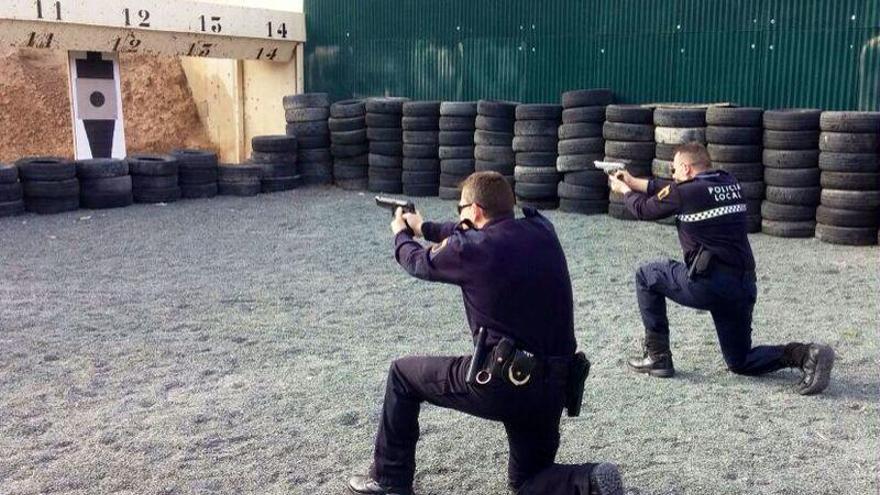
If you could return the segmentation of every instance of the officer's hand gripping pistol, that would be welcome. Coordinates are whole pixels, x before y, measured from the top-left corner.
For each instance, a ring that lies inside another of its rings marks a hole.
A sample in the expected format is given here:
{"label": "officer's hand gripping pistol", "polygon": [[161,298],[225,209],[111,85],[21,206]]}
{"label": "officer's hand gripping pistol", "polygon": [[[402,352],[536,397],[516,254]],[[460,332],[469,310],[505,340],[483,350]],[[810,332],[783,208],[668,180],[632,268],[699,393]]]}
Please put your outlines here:
{"label": "officer's hand gripping pistol", "polygon": [[410,201],[398,200],[398,199],[380,196],[376,196],[375,199],[377,205],[383,208],[389,209],[393,217],[396,213],[397,208],[402,208],[404,213],[415,213],[416,209],[414,203]]}

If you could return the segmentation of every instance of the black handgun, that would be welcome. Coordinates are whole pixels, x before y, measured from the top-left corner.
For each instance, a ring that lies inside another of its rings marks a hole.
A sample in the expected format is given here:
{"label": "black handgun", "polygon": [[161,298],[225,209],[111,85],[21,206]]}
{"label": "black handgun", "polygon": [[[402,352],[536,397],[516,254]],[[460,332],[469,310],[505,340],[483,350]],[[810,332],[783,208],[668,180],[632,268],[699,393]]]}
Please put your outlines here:
{"label": "black handgun", "polygon": [[402,208],[404,213],[415,213],[415,205],[410,201],[398,200],[398,199],[380,196],[376,196],[375,199],[377,205],[390,210],[393,217],[395,215],[397,208]]}

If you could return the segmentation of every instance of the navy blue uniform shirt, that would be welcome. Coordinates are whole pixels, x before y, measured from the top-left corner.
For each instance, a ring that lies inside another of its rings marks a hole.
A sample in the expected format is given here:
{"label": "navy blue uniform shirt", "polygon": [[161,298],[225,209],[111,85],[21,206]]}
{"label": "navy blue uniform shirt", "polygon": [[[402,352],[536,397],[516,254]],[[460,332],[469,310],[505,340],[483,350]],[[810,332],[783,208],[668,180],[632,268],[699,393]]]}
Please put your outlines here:
{"label": "navy blue uniform shirt", "polygon": [[573,325],[572,289],[565,256],[552,224],[534,209],[524,208],[525,218],[517,219],[512,215],[492,220],[481,229],[465,228],[460,224],[423,222],[422,232],[426,240],[439,244],[427,248],[415,241],[408,229],[398,233],[395,239],[395,258],[408,273],[421,279],[458,285],[462,289],[466,315],[473,336],[481,326],[490,331],[486,342],[492,345],[502,336],[510,337],[526,350],[541,356],[571,356],[576,349]]}
{"label": "navy blue uniform shirt", "polygon": [[651,179],[645,194],[634,191],[626,194],[625,199],[628,210],[639,220],[654,220],[676,215],[676,224],[686,263],[690,265],[700,246],[712,253],[715,260],[740,270],[754,270],[755,262],[747,235],[747,219],[746,204],[741,187],[734,177],[722,170],[711,170],[697,174],[693,179],[679,183]]}

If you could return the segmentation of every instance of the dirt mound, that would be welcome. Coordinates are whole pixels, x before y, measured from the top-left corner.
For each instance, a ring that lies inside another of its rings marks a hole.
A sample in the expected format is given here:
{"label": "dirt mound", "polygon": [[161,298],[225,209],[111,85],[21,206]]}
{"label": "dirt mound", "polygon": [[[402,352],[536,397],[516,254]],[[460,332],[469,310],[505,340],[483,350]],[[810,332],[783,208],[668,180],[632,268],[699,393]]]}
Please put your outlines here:
{"label": "dirt mound", "polygon": [[[0,161],[12,161],[27,155],[46,155],[73,156],[73,139],[71,125],[66,52],[41,50],[13,49],[0,52]],[[120,58],[126,139],[129,153],[140,152],[162,152],[179,147],[213,148],[200,121],[179,60],[174,58],[122,54]]]}

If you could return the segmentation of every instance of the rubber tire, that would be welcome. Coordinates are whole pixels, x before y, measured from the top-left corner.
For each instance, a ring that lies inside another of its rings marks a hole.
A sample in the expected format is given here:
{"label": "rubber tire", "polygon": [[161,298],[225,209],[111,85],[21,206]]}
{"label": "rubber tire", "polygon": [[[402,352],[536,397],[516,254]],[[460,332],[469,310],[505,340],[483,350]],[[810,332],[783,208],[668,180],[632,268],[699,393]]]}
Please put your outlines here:
{"label": "rubber tire", "polygon": [[609,209],[609,202],[606,200],[580,200],[564,198],[560,198],[559,203],[559,207],[560,211],[571,213],[575,213],[589,215],[607,214]]}
{"label": "rubber tire", "polygon": [[351,158],[368,154],[370,150],[370,147],[368,143],[363,143],[359,144],[335,144],[331,145],[330,150],[334,158]]}
{"label": "rubber tire", "polygon": [[368,142],[389,142],[402,143],[403,132],[401,128],[382,128],[370,127],[366,130]]}
{"label": "rubber tire", "polygon": [[368,190],[371,192],[375,192],[391,194],[401,194],[403,190],[402,182],[394,181],[382,180],[370,178],[368,181]]}
{"label": "rubber tire", "polygon": [[820,202],[823,206],[832,208],[867,211],[874,211],[880,208],[880,191],[856,191],[825,189],[821,189]]}
{"label": "rubber tire", "polygon": [[650,142],[654,141],[655,128],[651,125],[642,125],[610,122],[606,121],[603,126],[602,135],[605,140],[626,141],[639,141]]}
{"label": "rubber tire", "polygon": [[252,138],[252,147],[253,151],[262,152],[282,152],[293,153],[297,151],[299,146],[299,137],[286,135],[268,135],[264,136],[256,136]]}
{"label": "rubber tire", "polygon": [[438,122],[440,131],[469,131],[473,132],[476,128],[475,116],[457,117],[459,116],[441,116]]}
{"label": "rubber tire", "polygon": [[606,120],[612,122],[634,124],[642,124],[653,125],[653,116],[654,112],[653,108],[645,107],[638,105],[609,105],[606,109]]}
{"label": "rubber tire", "polygon": [[756,162],[762,160],[762,147],[759,145],[732,145],[710,144],[706,147],[712,161],[747,163]]}
{"label": "rubber tire", "polygon": [[368,129],[371,128],[395,128],[399,129],[402,128],[402,118],[400,114],[372,113],[368,112],[365,117],[365,121]]}
{"label": "rubber tire", "polygon": [[880,134],[856,133],[822,132],[819,138],[819,149],[824,152],[855,153],[880,153]]}
{"label": "rubber tire", "polygon": [[597,170],[594,164],[594,161],[602,161],[604,158],[604,154],[600,153],[596,153],[592,154],[566,155],[560,155],[557,159],[557,170],[564,173],[571,172],[575,172],[591,170]]}
{"label": "rubber tire", "polygon": [[181,199],[202,199],[215,197],[218,193],[218,185],[216,181],[211,183],[201,184],[180,184],[181,195]]}
{"label": "rubber tire", "polygon": [[339,131],[331,133],[331,145],[349,145],[366,144],[368,140],[367,136],[367,132],[365,128],[360,129],[349,131]]}
{"label": "rubber tire", "polygon": [[344,190],[351,191],[364,191],[368,190],[369,180],[366,176],[362,178],[348,179],[336,179],[335,184],[340,188]]}
{"label": "rubber tire", "polygon": [[370,168],[368,171],[368,179],[373,180],[395,182],[402,182],[402,169],[393,169],[389,168],[385,169],[381,168]]}
{"label": "rubber tire", "polygon": [[563,109],[561,105],[555,104],[546,104],[541,103],[537,104],[518,104],[515,111],[515,119],[518,121],[527,121],[531,120],[544,121],[549,121],[558,123],[561,119]]}
{"label": "rubber tire", "polygon": [[438,193],[439,198],[445,200],[452,200],[456,201],[460,200],[461,190],[456,187],[448,187],[440,186]]}
{"label": "rubber tire", "polygon": [[[556,136],[517,136],[513,138],[511,146],[515,153],[553,152],[557,152],[557,147],[561,145]],[[582,140],[567,140],[566,143],[577,143],[586,140],[592,140],[598,138],[585,138]],[[579,148],[575,148],[569,152],[580,152]],[[601,148],[605,143],[602,142],[597,145]]]}
{"label": "rubber tire", "polygon": [[815,212],[816,208],[813,206],[787,205],[764,201],[761,206],[761,217],[766,220],[790,222],[812,221],[815,220]]}
{"label": "rubber tire", "polygon": [[400,127],[405,131],[433,131],[436,133],[439,129],[439,117],[435,116],[434,117],[416,116],[402,116]]}
{"label": "rubber tire", "polygon": [[133,190],[154,189],[167,189],[177,187],[179,183],[177,175],[154,176],[144,175],[131,175],[131,186]]}
{"label": "rubber tire", "polygon": [[80,160],[75,162],[77,179],[91,179],[115,177],[124,176],[129,174],[129,168],[128,164],[125,160],[113,159],[104,159],[100,158],[98,159]]}
{"label": "rubber tire", "polygon": [[862,173],[875,173],[880,172],[880,155],[873,153],[845,153],[823,152],[819,154],[818,165],[820,169],[824,171],[837,172]]}
{"label": "rubber tire", "polygon": [[364,100],[360,99],[349,99],[338,101],[330,105],[330,115],[331,119],[345,119],[358,117],[362,117],[365,115],[366,111]]}
{"label": "rubber tire", "polygon": [[764,171],[764,181],[768,186],[791,187],[818,187],[820,183],[820,170],[817,168],[793,169],[786,169],[766,168]]}
{"label": "rubber tire", "polygon": [[751,182],[760,181],[764,180],[765,174],[765,168],[763,164],[759,162],[755,163],[738,163],[714,162],[712,165],[713,169],[723,170],[734,176],[738,181]]}
{"label": "rubber tire", "polygon": [[861,246],[875,245],[878,241],[878,236],[877,229],[871,228],[855,228],[832,226],[825,225],[817,223],[816,228],[816,238],[823,242],[827,243],[844,245]]}
{"label": "rubber tire", "polygon": [[262,179],[260,186],[260,193],[270,193],[286,191],[295,189],[304,183],[300,175],[291,175],[293,176],[288,176]]}
{"label": "rubber tire", "polygon": [[22,182],[23,196],[26,198],[65,198],[79,195],[80,191],[79,181],[76,178],[57,181],[45,181],[27,180]]}
{"label": "rubber tire", "polygon": [[[706,112],[706,122],[708,126],[720,126],[761,129],[763,126],[763,117],[764,111],[762,108],[746,107],[730,107],[710,106]],[[730,144],[741,144],[739,143],[727,143]]]}
{"label": "rubber tire", "polygon": [[25,210],[31,212],[39,214],[54,214],[77,210],[79,207],[79,195],[73,196],[49,198],[27,198],[24,202]]}
{"label": "rubber tire", "polygon": [[653,160],[655,152],[655,144],[647,142],[632,142],[606,141],[604,147],[604,155],[636,160]]}
{"label": "rubber tire", "polygon": [[4,217],[8,217],[20,215],[25,212],[25,206],[23,200],[17,200],[19,201],[4,202],[0,204],[0,218]]}
{"label": "rubber tire", "polygon": [[583,123],[597,123],[602,124],[605,120],[606,106],[584,106],[582,107],[574,107],[563,110],[562,117],[562,124]]}
{"label": "rubber tire", "polygon": [[772,203],[788,205],[812,206],[815,207],[820,203],[821,189],[818,187],[786,187],[768,186],[765,191],[766,199]]}
{"label": "rubber tire", "polygon": [[603,136],[603,125],[598,123],[573,123],[569,124],[563,124],[558,127],[557,135],[560,140],[584,138],[601,137]]}
{"label": "rubber tire", "polygon": [[811,150],[818,149],[819,145],[819,131],[815,130],[797,131],[783,131],[765,130],[763,133],[763,144],[765,148],[781,150]]}
{"label": "rubber tire", "polygon": [[471,145],[472,146],[440,146],[438,149],[438,157],[442,160],[459,160],[457,159],[474,160],[475,146]]}
{"label": "rubber tire", "polygon": [[670,179],[672,178],[672,172],[673,162],[664,160],[655,159],[652,163],[652,175],[657,178]]}
{"label": "rubber tire", "polygon": [[404,147],[402,141],[370,141],[368,147],[368,152],[371,154],[378,154],[388,156],[402,156]]}
{"label": "rubber tire", "polygon": [[821,205],[817,208],[816,215],[816,221],[821,224],[833,226],[860,228],[872,228],[876,230],[880,224],[880,216],[878,211],[872,211],[874,212],[843,209],[836,209]]}
{"label": "rubber tire", "polygon": [[522,152],[516,153],[515,160],[516,165],[528,167],[536,167],[553,168],[555,169],[558,157],[557,152],[553,151],[551,152]]}
{"label": "rubber tire", "polygon": [[299,108],[322,107],[330,107],[329,95],[326,93],[302,93],[300,94],[287,95],[283,97],[282,101],[284,109]]}
{"label": "rubber tire", "polygon": [[502,163],[513,164],[515,160],[515,154],[511,148],[507,146],[485,146],[479,145],[474,147],[474,157],[478,160]]}
{"label": "rubber tire", "polygon": [[365,109],[368,115],[371,113],[380,114],[401,115],[402,111],[403,103],[411,99],[404,97],[374,97],[365,100]]}
{"label": "rubber tire", "polygon": [[706,134],[705,127],[661,127],[659,126],[655,128],[654,141],[659,144],[679,145],[694,142],[706,143]]}
{"label": "rubber tire", "polygon": [[286,126],[286,135],[290,136],[292,135],[298,138],[309,136],[324,136],[330,133],[330,129],[327,120],[320,120],[322,121],[298,122],[288,123]]}
{"label": "rubber tire", "polygon": [[397,169],[402,169],[402,162],[403,158],[400,156],[392,156],[376,154],[372,153],[368,155],[368,163],[370,168]]}
{"label": "rubber tire", "polygon": [[559,198],[586,200],[607,200],[609,192],[608,186],[600,187],[581,186],[572,184],[568,182],[559,182],[557,189],[557,194]]}
{"label": "rubber tire", "polygon": [[14,183],[0,183],[0,203],[7,203],[20,201],[24,198],[23,188],[21,183],[16,182]]}
{"label": "rubber tire", "polygon": [[439,193],[439,184],[435,183],[431,184],[424,184],[408,183],[404,182],[402,185],[402,193],[407,196],[418,197],[436,197]]}
{"label": "rubber tire", "polygon": [[554,121],[540,120],[524,120],[515,122],[514,127],[514,136],[533,136],[538,137],[547,136],[557,138],[560,126],[558,122]]}
{"label": "rubber tire", "polygon": [[474,145],[491,146],[504,146],[511,147],[515,135],[505,132],[487,131],[479,129],[475,131],[473,138]]}
{"label": "rubber tire", "polygon": [[867,133],[880,134],[880,112],[863,112],[841,111],[824,111],[820,117],[820,127],[823,131],[838,132],[861,133]]}
{"label": "rubber tire", "polygon": [[820,177],[820,183],[823,188],[842,190],[862,190],[869,191],[880,190],[880,173],[856,173],[830,172],[822,171]]}
{"label": "rubber tire", "polygon": [[439,101],[408,101],[403,103],[402,110],[402,115],[410,117],[434,117],[434,122],[439,117],[441,102]]}
{"label": "rubber tire", "polygon": [[458,175],[462,175],[466,176],[472,174],[475,170],[475,160],[471,159],[449,159],[449,160],[440,160],[440,169],[442,174]]}
{"label": "rubber tire", "polygon": [[480,130],[513,134],[515,125],[515,121],[510,119],[480,115],[478,115],[475,120],[475,129]]}
{"label": "rubber tire", "polygon": [[517,102],[501,100],[479,100],[477,103],[477,111],[478,115],[492,117],[514,120],[516,111]]}
{"label": "rubber tire", "polygon": [[55,181],[72,179],[76,177],[76,167],[74,163],[59,157],[43,156],[38,156],[34,157],[28,157],[18,160],[15,164],[18,170],[18,174],[22,181],[28,180],[47,181]]}
{"label": "rubber tire", "polygon": [[810,238],[815,235],[816,221],[789,222],[768,220],[764,219],[762,222],[762,228],[761,230],[764,234],[776,237],[789,238]]}
{"label": "rubber tire", "polygon": [[447,101],[440,104],[440,116],[463,117],[471,117],[472,121],[474,116],[476,116],[478,110],[476,101],[459,102],[457,101]]}
{"label": "rubber tire", "polygon": [[584,89],[567,91],[562,93],[561,98],[562,106],[566,108],[595,106],[605,106],[610,105],[613,101],[614,95],[612,90],[605,88],[599,88],[595,89]]}
{"label": "rubber tire", "polygon": [[181,189],[178,187],[171,187],[173,188],[159,189],[140,189],[142,190],[133,189],[133,198],[135,203],[148,203],[152,204],[159,203],[169,203],[177,201],[181,198]]}
{"label": "rubber tire", "polygon": [[815,130],[820,128],[819,124],[821,111],[817,109],[778,109],[764,111],[764,128],[769,130],[786,131]]}
{"label": "rubber tire", "polygon": [[704,128],[706,125],[706,109],[694,108],[664,108],[660,107],[655,109],[654,114],[654,124],[659,127],[680,128]]}
{"label": "rubber tire", "polygon": [[765,166],[773,168],[814,168],[818,166],[820,153],[818,149],[806,150],[773,150],[765,148],[762,155],[762,161]]}
{"label": "rubber tire", "polygon": [[440,146],[466,146],[471,147],[475,145],[474,140],[474,132],[468,131],[440,131],[437,136],[437,141]]}
{"label": "rubber tire", "polygon": [[218,167],[218,182],[224,182],[259,181],[263,173],[262,167],[257,164],[243,164],[239,165],[223,164]]}
{"label": "rubber tire", "polygon": [[365,117],[361,116],[360,117],[340,118],[330,118],[328,121],[328,129],[330,133],[339,132],[347,132],[365,129],[367,128]]}
{"label": "rubber tire", "polygon": [[597,169],[592,170],[587,170],[579,172],[572,172],[564,174],[564,182],[568,184],[581,187],[598,188],[608,188],[608,177],[605,172]]}
{"label": "rubber tire", "polygon": [[713,126],[711,125],[706,127],[705,135],[706,139],[709,144],[746,145],[762,145],[764,132],[761,127],[729,127]]}
{"label": "rubber tire", "polygon": [[476,160],[475,163],[475,172],[479,172],[490,171],[499,173],[506,176],[508,175],[512,176],[516,165],[512,163],[504,163]]}
{"label": "rubber tire", "polygon": [[[19,176],[18,170],[17,166],[9,164],[0,163],[0,184],[14,183],[18,182]],[[14,209],[12,206],[8,208]]]}
{"label": "rubber tire", "polygon": [[515,166],[514,169],[514,178],[516,182],[540,183],[555,184],[559,183],[562,177],[562,176],[555,168],[541,167]]}

